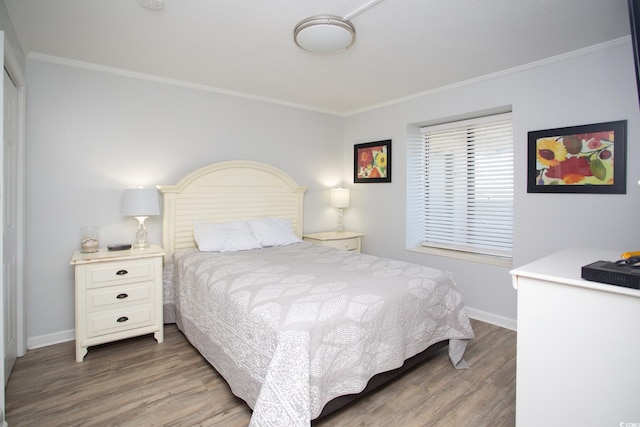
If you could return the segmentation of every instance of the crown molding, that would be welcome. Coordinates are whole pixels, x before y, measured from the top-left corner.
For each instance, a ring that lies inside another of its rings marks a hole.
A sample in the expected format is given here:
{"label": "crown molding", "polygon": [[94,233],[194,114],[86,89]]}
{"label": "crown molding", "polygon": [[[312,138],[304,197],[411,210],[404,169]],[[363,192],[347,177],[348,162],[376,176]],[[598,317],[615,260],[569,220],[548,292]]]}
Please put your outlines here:
{"label": "crown molding", "polygon": [[328,110],[307,105],[289,102],[279,99],[266,97],[235,91],[174,79],[112,67],[105,66],[38,53],[31,53],[27,54],[28,59],[95,71],[126,77],[220,94],[237,97],[289,107],[307,110],[342,117],[346,117],[398,104],[434,94],[459,88],[541,67],[597,52],[614,48],[631,43],[630,35],[620,38],[530,63],[432,89],[406,96],[375,104],[359,109],[343,112]]}
{"label": "crown molding", "polygon": [[341,115],[345,117],[370,111],[377,109],[394,105],[426,96],[463,87],[482,82],[519,73],[525,71],[546,66],[589,54],[596,52],[618,47],[631,43],[630,35],[617,39],[562,54],[519,66],[507,69],[493,73],[443,86],[376,104],[360,109],[354,110]]}
{"label": "crown molding", "polygon": [[27,54],[27,59],[83,69],[153,82],[198,90],[247,99],[289,107],[313,111],[332,115],[341,116],[342,114],[338,112],[286,101],[247,93],[219,88],[207,85],[190,82],[176,79],[172,79],[150,74],[137,72],[80,61],[34,52]]}

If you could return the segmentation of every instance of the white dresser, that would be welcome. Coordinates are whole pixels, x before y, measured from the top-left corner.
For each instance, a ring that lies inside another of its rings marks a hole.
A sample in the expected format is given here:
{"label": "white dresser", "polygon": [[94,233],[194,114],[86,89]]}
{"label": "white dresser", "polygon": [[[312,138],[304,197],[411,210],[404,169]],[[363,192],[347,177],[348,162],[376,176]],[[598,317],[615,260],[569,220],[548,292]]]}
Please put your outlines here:
{"label": "white dresser", "polygon": [[599,260],[616,261],[624,250],[613,251],[579,248],[570,248],[510,271],[518,294],[516,407],[516,423],[517,427],[564,426],[596,427],[609,426],[640,425],[640,290],[588,281],[581,279],[581,267]]}
{"label": "white dresser", "polygon": [[350,251],[361,252],[361,240],[364,234],[346,231],[342,232],[331,231],[329,232],[325,232],[306,234],[303,237],[304,240],[310,241],[319,244],[333,247]]}
{"label": "white dresser", "polygon": [[160,246],[151,246],[144,249],[133,249],[121,251],[110,251],[103,249],[94,253],[83,253],[77,250],[73,255],[71,262],[75,269],[75,306],[76,362],[82,362],[89,346],[95,345],[145,334],[153,333],[159,344],[163,341],[163,325],[162,266],[164,251]]}

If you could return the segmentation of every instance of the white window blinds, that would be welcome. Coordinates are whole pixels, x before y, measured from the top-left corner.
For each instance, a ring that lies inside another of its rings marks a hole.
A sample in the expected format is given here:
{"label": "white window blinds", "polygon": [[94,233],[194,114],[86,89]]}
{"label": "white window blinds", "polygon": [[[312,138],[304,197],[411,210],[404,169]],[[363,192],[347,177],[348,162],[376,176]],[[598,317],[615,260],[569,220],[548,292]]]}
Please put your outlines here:
{"label": "white window blinds", "polygon": [[446,249],[510,258],[512,253],[513,227],[513,138],[511,113],[421,128],[421,147],[419,151],[421,156],[422,176],[418,178],[423,182],[423,214],[422,245]]}

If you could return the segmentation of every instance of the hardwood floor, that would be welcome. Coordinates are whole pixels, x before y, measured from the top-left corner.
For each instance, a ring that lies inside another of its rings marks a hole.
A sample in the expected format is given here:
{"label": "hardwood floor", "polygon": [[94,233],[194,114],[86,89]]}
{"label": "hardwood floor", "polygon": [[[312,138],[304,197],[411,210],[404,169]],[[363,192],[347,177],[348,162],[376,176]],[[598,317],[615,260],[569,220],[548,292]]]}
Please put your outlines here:
{"label": "hardwood floor", "polygon": [[[250,409],[243,401],[233,396],[224,381],[186,340],[174,325],[165,325],[165,342],[158,345],[151,335],[90,348],[84,363],[76,363],[74,343],[70,342],[28,351],[27,355],[18,359],[6,389],[6,419],[10,427],[37,426],[247,426],[251,415]],[[456,370],[451,366],[445,349],[425,364],[417,367],[349,406],[315,423],[313,427],[356,426],[492,426],[515,426],[515,367],[516,333],[472,319],[476,337],[469,345],[465,358],[472,368],[467,370]]]}

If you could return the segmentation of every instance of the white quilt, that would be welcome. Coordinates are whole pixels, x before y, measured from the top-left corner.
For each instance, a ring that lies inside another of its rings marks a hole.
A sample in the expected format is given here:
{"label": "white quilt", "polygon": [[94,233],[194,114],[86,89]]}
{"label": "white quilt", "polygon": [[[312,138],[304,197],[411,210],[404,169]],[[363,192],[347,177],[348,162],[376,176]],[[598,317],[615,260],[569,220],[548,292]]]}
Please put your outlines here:
{"label": "white quilt", "polygon": [[308,426],[321,412],[325,404],[337,396],[361,392],[375,374],[400,367],[405,360],[439,341],[450,339],[449,354],[454,365],[465,364],[462,358],[467,342],[473,334],[461,297],[450,275],[422,266],[302,242],[286,246],[228,253],[203,253],[194,249],[178,251],[166,264],[164,278],[165,323],[176,322],[190,341],[228,382],[234,394],[246,401],[253,410],[251,426]]}

